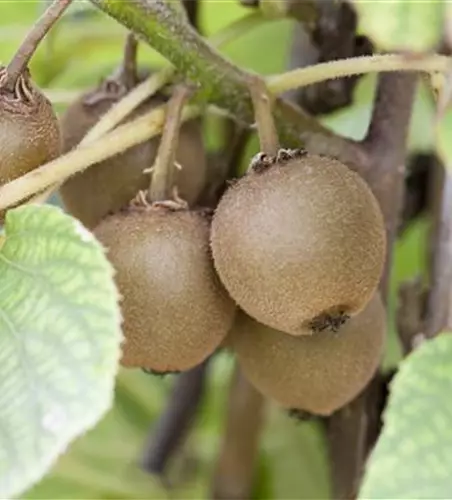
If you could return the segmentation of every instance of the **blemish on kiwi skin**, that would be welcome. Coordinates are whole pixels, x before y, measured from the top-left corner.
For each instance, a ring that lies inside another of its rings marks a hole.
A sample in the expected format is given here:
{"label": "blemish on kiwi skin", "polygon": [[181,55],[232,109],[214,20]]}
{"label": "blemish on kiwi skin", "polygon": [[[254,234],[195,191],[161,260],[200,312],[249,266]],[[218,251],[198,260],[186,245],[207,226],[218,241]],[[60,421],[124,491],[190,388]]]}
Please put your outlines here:
{"label": "blemish on kiwi skin", "polygon": [[291,408],[291,409],[286,410],[287,415],[291,418],[298,421],[299,423],[301,422],[305,422],[314,420],[317,416],[307,411],[295,408]]}
{"label": "blemish on kiwi skin", "polygon": [[161,372],[156,370],[145,368],[140,369],[146,374],[149,375],[155,376],[161,378],[163,378],[168,375],[180,374],[182,372],[178,371],[173,371]]}
{"label": "blemish on kiwi skin", "polygon": [[325,312],[312,319],[307,326],[314,334],[326,331],[335,333],[339,332],[340,328],[350,319],[350,315],[346,314],[344,308],[338,308],[336,312],[328,311],[330,312]]}

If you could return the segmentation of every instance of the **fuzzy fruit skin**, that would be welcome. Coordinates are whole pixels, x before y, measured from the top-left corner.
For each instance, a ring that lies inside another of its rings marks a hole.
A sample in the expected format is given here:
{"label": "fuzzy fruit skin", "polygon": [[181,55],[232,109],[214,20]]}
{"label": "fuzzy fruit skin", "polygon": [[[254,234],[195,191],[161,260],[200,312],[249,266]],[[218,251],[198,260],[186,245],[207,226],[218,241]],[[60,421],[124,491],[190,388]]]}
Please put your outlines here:
{"label": "fuzzy fruit skin", "polygon": [[[58,120],[53,110],[51,103],[33,83],[27,72],[21,76],[18,85],[22,89],[20,93],[15,95],[0,92],[0,185],[5,184],[35,169],[41,165],[57,157],[61,152],[61,135]],[[0,78],[5,68],[0,67]],[[5,213],[0,212],[0,221]]]}
{"label": "fuzzy fruit skin", "polygon": [[235,305],[224,290],[215,273],[211,259],[208,238],[210,221],[198,212],[190,211],[180,211],[172,212],[164,208],[148,208],[131,208],[108,217],[99,224],[94,232],[97,237],[108,249],[107,256],[117,272],[116,281],[122,297],[123,328],[126,340],[123,347],[122,364],[127,367],[141,367],[160,372],[181,371],[189,369],[203,361],[219,346],[232,326],[235,315]]}
{"label": "fuzzy fruit skin", "polygon": [[288,409],[303,410],[316,415],[329,415],[352,400],[365,388],[377,369],[382,357],[386,332],[386,314],[378,292],[362,312],[352,318],[337,332],[326,331],[313,335],[292,336],[262,325],[243,313],[239,313],[228,340],[229,345],[237,355],[244,373],[253,385],[265,395]]}
{"label": "fuzzy fruit skin", "polygon": [[351,317],[362,310],[372,296],[378,284],[384,265],[386,241],[383,218],[377,201],[365,182],[355,173],[338,161],[324,157],[307,155],[283,164],[276,164],[260,173],[252,172],[241,179],[228,190],[220,201],[212,222],[211,245],[216,269],[229,294],[245,312],[264,324],[294,335],[307,333],[306,325],[321,314],[340,310]]}
{"label": "fuzzy fruit skin", "polygon": [[[138,191],[149,187],[151,175],[143,174],[143,170],[151,168],[155,159],[160,137],[156,137],[91,167],[69,179],[60,189],[60,194],[65,207],[72,215],[76,217],[88,228],[94,228],[108,213],[113,213],[128,204]],[[195,203],[204,187],[207,170],[207,166],[200,122],[195,120],[182,124],[177,155],[177,160],[183,168],[175,172],[175,181],[179,189],[179,193],[191,206]],[[84,104],[85,94],[72,104],[61,118],[64,151],[66,152],[77,146],[87,132],[109,109],[118,99],[103,99],[91,105]],[[124,121],[129,121],[147,112],[151,109],[165,102],[161,96],[155,96],[140,106]]]}

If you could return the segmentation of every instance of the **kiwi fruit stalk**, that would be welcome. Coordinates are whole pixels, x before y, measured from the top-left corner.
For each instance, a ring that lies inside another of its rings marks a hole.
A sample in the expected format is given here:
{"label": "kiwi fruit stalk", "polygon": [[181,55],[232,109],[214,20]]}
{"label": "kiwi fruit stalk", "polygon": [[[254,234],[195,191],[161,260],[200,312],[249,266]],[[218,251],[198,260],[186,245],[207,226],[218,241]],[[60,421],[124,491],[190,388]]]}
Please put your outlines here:
{"label": "kiwi fruit stalk", "polygon": [[[59,190],[65,208],[91,230],[108,214],[115,212],[129,203],[139,191],[148,188],[152,175],[148,172],[155,159],[159,141],[156,137],[102,162],[95,164],[67,180]],[[85,135],[110,108],[114,104],[124,96],[138,82],[143,80],[145,76],[129,77],[133,67],[129,65],[128,71],[117,71],[113,77],[108,78],[96,88],[78,98],[66,111],[61,118],[64,153],[78,145]],[[200,120],[192,120],[181,127],[178,150],[176,156],[178,161],[183,167],[175,173],[180,195],[191,204],[195,203],[204,187],[207,168]],[[162,92],[148,99],[123,121],[127,122],[144,114],[153,108],[166,102],[167,98]]]}
{"label": "kiwi fruit stalk", "polygon": [[189,209],[188,204],[179,198],[169,196],[175,191],[171,171],[174,167],[182,108],[187,96],[181,92],[175,94],[168,104],[166,121],[156,160],[152,182],[147,193],[142,193],[127,207],[101,221],[94,230],[94,234],[108,250],[108,258],[116,270],[116,282],[123,299],[121,305],[124,320],[123,327],[125,338],[123,349],[122,364],[127,367],[138,367],[162,373],[187,370],[199,364],[217,349],[232,326],[235,314],[235,305],[223,288],[214,271],[209,245],[210,215],[208,211]]}
{"label": "kiwi fruit stalk", "polygon": [[383,351],[386,331],[386,315],[380,296],[376,293],[363,311],[352,318],[336,332],[324,331],[315,335],[301,335],[296,337],[263,325],[242,312],[237,317],[228,339],[229,345],[236,354],[245,374],[252,384],[266,396],[277,402],[287,409],[302,411],[317,415],[327,416],[354,399],[366,386],[371,379],[380,363]]}
{"label": "kiwi fruit stalk", "polygon": [[[335,330],[350,317],[360,312],[374,294],[383,270],[386,241],[384,223],[378,202],[363,179],[339,161],[328,157],[309,154],[305,151],[280,149],[276,154],[260,153],[254,158],[246,175],[231,185],[219,202],[212,222],[211,245],[215,266],[221,280],[231,296],[245,312],[264,324],[294,335],[306,334],[327,329]],[[275,151],[273,133],[264,128],[265,142],[271,146],[266,149]]]}

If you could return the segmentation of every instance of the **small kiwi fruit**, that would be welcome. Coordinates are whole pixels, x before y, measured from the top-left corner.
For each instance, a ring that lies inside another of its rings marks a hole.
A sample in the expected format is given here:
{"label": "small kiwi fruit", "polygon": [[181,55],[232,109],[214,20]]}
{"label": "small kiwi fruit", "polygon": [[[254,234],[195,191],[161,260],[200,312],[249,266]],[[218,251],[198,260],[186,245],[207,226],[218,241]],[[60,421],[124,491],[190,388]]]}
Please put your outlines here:
{"label": "small kiwi fruit", "polygon": [[260,324],[243,312],[239,313],[229,336],[229,344],[235,352],[247,378],[265,395],[288,409],[305,411],[315,415],[327,416],[349,402],[363,390],[374,374],[380,362],[384,346],[386,327],[385,309],[377,292],[364,309],[342,326],[338,332],[324,331],[315,335],[301,335],[296,337]]}
{"label": "small kiwi fruit", "polygon": [[248,173],[229,188],[219,202],[212,222],[211,243],[215,266],[221,280],[232,297],[243,310],[262,323],[290,334],[298,335],[328,328],[336,329],[349,317],[361,311],[371,298],[378,284],[384,264],[386,239],[383,218],[377,201],[364,180],[339,161],[328,157],[309,154],[301,150],[281,150],[273,157],[262,154],[255,158]]}
{"label": "small kiwi fruit", "polygon": [[235,305],[222,286],[215,273],[210,252],[209,240],[211,209],[190,209],[188,203],[178,196],[174,173],[183,109],[193,90],[187,84],[180,84],[174,89],[166,110],[165,122],[154,165],[152,180],[147,192],[141,191],[128,206],[102,220],[94,230],[94,234],[109,251],[108,256],[117,273],[116,280],[122,298],[123,328],[126,340],[123,348],[122,365],[130,367],[139,367],[161,373],[185,371],[199,364],[217,349],[231,328],[235,315]]}
{"label": "small kiwi fruit", "polygon": [[199,211],[187,210],[174,210],[158,205],[141,206],[131,204],[128,208],[106,218],[94,229],[94,234],[108,250],[108,258],[116,270],[116,281],[122,297],[123,328],[126,340],[123,349],[122,364],[127,367],[140,367],[163,373],[186,370],[200,363],[218,347],[232,326],[235,314],[235,305],[222,287],[214,271],[209,249],[209,215]]}
{"label": "small kiwi fruit", "polygon": [[[58,121],[50,102],[32,81],[28,67],[30,61],[40,43],[69,6],[70,1],[64,0],[55,0],[44,12],[29,31],[6,67],[0,65],[0,185],[7,183],[33,170],[58,156],[61,152],[61,135]],[[0,214],[0,222],[2,222],[6,211],[2,210]]]}
{"label": "small kiwi fruit", "polygon": [[[50,102],[32,81],[27,68],[19,75],[12,91],[2,85],[8,80],[7,68],[2,66],[0,72],[0,185],[7,183],[21,176],[58,156],[61,150],[61,139],[58,121]],[[4,218],[5,211],[0,211],[0,221]]]}
{"label": "small kiwi fruit", "polygon": [[[126,205],[139,191],[144,189],[149,185],[151,174],[143,172],[151,167],[154,161],[159,141],[158,137],[133,147],[124,152],[92,166],[67,180],[59,190],[65,208],[86,226],[91,229],[97,225],[102,218]],[[78,98],[66,111],[61,118],[64,153],[77,146],[84,136],[110,108],[115,103],[131,90],[130,84],[125,85],[120,76],[116,75],[105,80],[96,88]],[[204,187],[207,168],[200,121],[196,119],[185,123],[181,128],[177,158],[183,167],[175,173],[180,195],[192,205],[196,201]],[[125,123],[149,111],[154,107],[164,103],[168,99],[162,94],[157,94],[146,101],[127,117]]]}
{"label": "small kiwi fruit", "polygon": [[263,79],[257,75],[249,75],[248,80],[260,142],[261,150],[252,160],[246,175],[231,185],[218,204],[211,228],[211,245],[215,266],[220,278],[231,296],[244,311],[262,323],[290,334],[299,335],[325,330],[336,330],[350,317],[362,310],[374,293],[381,275],[385,258],[386,238],[383,217],[376,199],[363,179],[339,161],[323,156],[309,154],[301,149],[281,149],[272,113],[272,98]]}

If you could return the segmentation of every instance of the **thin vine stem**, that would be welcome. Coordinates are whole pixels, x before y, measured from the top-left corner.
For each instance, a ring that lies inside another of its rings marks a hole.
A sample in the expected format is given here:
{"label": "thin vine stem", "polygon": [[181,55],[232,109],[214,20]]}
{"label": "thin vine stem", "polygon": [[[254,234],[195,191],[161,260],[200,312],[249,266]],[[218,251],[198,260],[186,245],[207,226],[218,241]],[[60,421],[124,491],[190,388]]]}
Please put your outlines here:
{"label": "thin vine stem", "polygon": [[275,156],[279,148],[279,139],[273,118],[272,110],[273,106],[273,97],[268,91],[264,81],[260,76],[252,76],[249,80],[249,87],[253,103],[257,128],[260,142],[260,150],[270,156]]}
{"label": "thin vine stem", "polygon": [[148,196],[151,202],[162,201],[171,198],[171,193],[173,185],[175,163],[182,113],[184,106],[193,90],[184,85],[179,85],[174,91],[172,96],[166,107],[165,118],[165,122],[159,146],[148,193]]}
{"label": "thin vine stem", "polygon": [[446,56],[438,55],[431,55],[411,57],[407,55],[391,54],[386,55],[366,56],[337,60],[296,69],[279,75],[268,77],[267,82],[268,88],[275,94],[279,94],[302,87],[321,82],[325,80],[376,72],[415,71],[431,73],[446,72],[450,66],[452,59]]}
{"label": "thin vine stem", "polygon": [[31,58],[35,52],[39,44],[51,28],[69,6],[73,0],[55,0],[38,20],[29,32],[7,66],[7,72],[6,80],[3,84],[4,89],[8,91],[13,92],[15,88],[17,80],[26,68]]}

